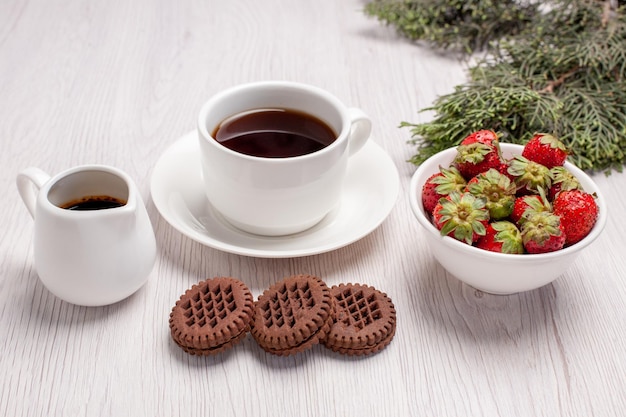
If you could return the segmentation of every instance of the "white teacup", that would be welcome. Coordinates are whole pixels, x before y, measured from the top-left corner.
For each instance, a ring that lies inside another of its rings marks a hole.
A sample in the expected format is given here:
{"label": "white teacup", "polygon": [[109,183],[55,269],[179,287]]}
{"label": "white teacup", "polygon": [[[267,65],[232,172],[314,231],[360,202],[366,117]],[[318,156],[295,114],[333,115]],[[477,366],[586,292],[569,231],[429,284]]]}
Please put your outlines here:
{"label": "white teacup", "polygon": [[[207,198],[213,206],[229,223],[242,230],[255,234],[270,236],[293,234],[307,229],[318,223],[339,203],[349,157],[361,149],[371,134],[371,120],[361,109],[347,107],[331,94],[319,88],[295,82],[267,81],[240,85],[217,94],[204,104],[199,114],[198,127],[204,187]],[[322,121],[335,132],[336,138],[331,144],[317,151],[303,155],[277,158],[251,155],[231,150],[214,139],[213,132],[223,121],[235,115],[263,108],[275,108],[292,110],[310,115]]]}
{"label": "white teacup", "polygon": [[73,167],[52,177],[37,168],[29,168],[19,173],[16,180],[19,192],[35,223],[34,232],[34,253],[35,267],[40,279],[47,289],[59,298],[74,304],[88,306],[99,306],[117,302],[136,292],[148,279],[156,258],[156,242],[152,226],[138,190],[128,175],[115,168],[98,165]]}

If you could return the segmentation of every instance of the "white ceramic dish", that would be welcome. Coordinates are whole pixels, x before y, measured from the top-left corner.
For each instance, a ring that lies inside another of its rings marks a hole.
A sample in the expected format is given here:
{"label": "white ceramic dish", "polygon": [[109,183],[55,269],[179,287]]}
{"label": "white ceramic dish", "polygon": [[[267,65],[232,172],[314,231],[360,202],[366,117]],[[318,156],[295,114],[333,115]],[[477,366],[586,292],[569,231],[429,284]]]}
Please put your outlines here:
{"label": "white ceramic dish", "polygon": [[179,139],[164,152],[155,165],[151,180],[151,194],[153,202],[164,219],[184,235],[207,246],[227,252],[254,257],[281,258],[307,256],[331,251],[355,242],[370,233],[382,223],[396,203],[399,190],[399,176],[393,161],[380,146],[370,140],[359,153],[351,157],[345,182],[345,190],[339,206],[329,213],[320,223],[305,231],[287,236],[269,237],[254,235],[237,229],[224,220],[220,214],[213,209],[204,194],[199,156],[199,146],[196,132],[190,132]]}
{"label": "white ceramic dish", "polygon": [[[599,207],[599,216],[594,227],[588,236],[576,244],[558,251],[544,254],[520,255],[495,253],[473,247],[446,236],[442,236],[424,212],[421,201],[421,189],[428,177],[439,170],[439,166],[449,166],[456,153],[456,148],[450,148],[433,156],[419,166],[411,180],[409,190],[409,199],[411,207],[419,223],[425,230],[433,256],[449,272],[457,278],[475,288],[494,294],[509,294],[536,289],[551,282],[564,273],[584,248],[593,242],[600,234],[605,226],[607,218],[607,207],[601,192],[590,177],[575,166],[567,162],[565,166],[577,177],[586,191],[597,195],[597,203]],[[509,158],[515,154],[521,154],[523,147],[519,145],[502,143],[501,147],[504,158]]]}

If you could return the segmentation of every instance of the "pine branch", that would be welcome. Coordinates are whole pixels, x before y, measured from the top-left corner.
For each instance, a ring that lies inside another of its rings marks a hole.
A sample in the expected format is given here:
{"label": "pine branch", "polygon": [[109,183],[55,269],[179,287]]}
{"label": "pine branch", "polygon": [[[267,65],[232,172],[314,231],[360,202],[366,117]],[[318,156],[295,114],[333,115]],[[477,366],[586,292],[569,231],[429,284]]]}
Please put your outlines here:
{"label": "pine branch", "polygon": [[[401,122],[402,127],[410,128],[412,137],[409,142],[416,145],[417,152],[410,161],[417,164],[439,151],[458,144],[465,136],[475,130],[489,128],[501,133],[503,142],[524,143],[536,132],[553,133],[570,147],[570,160],[583,169],[592,170],[621,169],[626,162],[626,93],[626,10],[623,1],[607,0],[560,0],[548,2],[548,11],[533,11],[533,15],[508,34],[490,39],[488,56],[469,69],[469,80],[449,94],[439,97],[432,106],[421,110],[435,112],[434,119],[426,123],[416,124]],[[448,4],[445,0],[423,0],[393,4],[423,8],[427,4]],[[475,0],[464,2],[468,8],[481,7],[485,2]],[[442,39],[433,43],[442,46],[451,45]],[[468,46],[474,38],[468,38],[459,43]],[[514,8],[516,2],[503,2]],[[459,28],[458,33],[469,34],[464,29]],[[379,0],[372,4],[391,3]],[[464,25],[463,21],[457,21],[457,25]]]}
{"label": "pine branch", "polygon": [[410,39],[426,41],[436,48],[456,50],[467,54],[486,47],[492,40],[517,33],[523,29],[537,11],[537,5],[527,3],[523,5],[514,0],[489,0],[475,1],[453,0],[442,1],[422,0],[374,0],[366,5],[365,11],[367,15],[376,17],[385,24],[395,26],[398,32]]}

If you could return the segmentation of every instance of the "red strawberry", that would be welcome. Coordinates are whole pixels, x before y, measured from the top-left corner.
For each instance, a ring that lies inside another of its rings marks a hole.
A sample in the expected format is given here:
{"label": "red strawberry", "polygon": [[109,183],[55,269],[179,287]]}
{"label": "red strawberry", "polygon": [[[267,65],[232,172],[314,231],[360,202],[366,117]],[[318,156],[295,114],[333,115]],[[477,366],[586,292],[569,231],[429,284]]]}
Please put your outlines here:
{"label": "red strawberry", "polygon": [[521,228],[522,238],[525,250],[529,253],[535,254],[551,252],[559,250],[564,247],[566,236],[559,216],[549,212],[537,212],[527,217]]}
{"label": "red strawberry", "polygon": [[433,180],[443,176],[439,171],[429,177],[423,185],[421,194],[422,204],[425,212],[431,213],[438,201],[442,196],[436,191],[437,185]]}
{"label": "red strawberry", "polygon": [[588,235],[597,220],[599,209],[592,194],[577,189],[563,191],[559,193],[553,203],[554,213],[560,216],[566,236],[565,245],[571,245],[581,240]]}
{"label": "red strawberry", "polygon": [[553,201],[558,193],[561,191],[577,189],[583,189],[580,183],[576,177],[564,167],[560,166],[556,166],[550,170],[550,174],[552,178],[552,186],[550,187],[548,196],[551,201]]}
{"label": "red strawberry", "polygon": [[485,130],[480,130],[472,133],[466,137],[461,141],[460,145],[468,145],[476,143],[480,143],[485,144],[491,146],[495,146],[496,143],[499,143],[499,139],[496,133],[490,130],[483,129]]}
{"label": "red strawberry", "polygon": [[516,185],[505,175],[501,174],[498,170],[492,168],[487,171],[479,174],[469,181],[465,190],[478,197],[483,197],[486,201],[486,206],[490,214],[490,219],[495,220],[503,219],[509,216],[513,208],[513,204],[515,199]]}
{"label": "red strawberry", "polygon": [[542,188],[539,189],[540,194],[523,195],[516,198],[514,203],[512,212],[509,218],[519,227],[526,217],[536,212],[551,212],[552,208],[544,193]]}
{"label": "red strawberry", "polygon": [[503,161],[502,161],[498,169],[498,171],[504,175],[505,175],[512,181],[514,181],[515,177],[508,172],[509,165],[509,161],[505,160]]}
{"label": "red strawberry", "polygon": [[433,211],[433,224],[440,230],[442,235],[446,235],[467,243],[471,244],[476,241],[479,236],[485,235],[485,228],[488,223],[489,217],[489,213],[485,206],[485,199],[478,198],[469,193],[452,192],[446,197],[441,199]]}
{"label": "red strawberry", "polygon": [[453,163],[458,169],[463,177],[469,180],[480,173],[492,168],[499,169],[503,161],[500,149],[498,137],[493,131],[487,130],[481,130],[471,134],[461,141],[457,149],[457,154]]}
{"label": "red strawberry", "polygon": [[567,151],[565,146],[560,140],[553,136],[548,134],[538,133],[533,136],[526,144],[521,155],[530,160],[550,168],[563,165],[567,157]]}
{"label": "red strawberry", "polygon": [[497,221],[487,225],[486,230],[486,234],[478,239],[476,243],[476,247],[486,250],[503,253],[516,254],[520,254],[524,253],[524,249],[522,241],[521,233],[517,227],[512,223],[508,221]]}
{"label": "red strawberry", "polygon": [[530,160],[520,155],[516,155],[510,162],[508,170],[508,173],[513,176],[519,194],[537,194],[540,186],[547,191],[551,186],[551,181],[550,171],[546,166]]}
{"label": "red strawberry", "polygon": [[431,214],[440,198],[444,197],[453,191],[461,191],[465,188],[466,182],[457,169],[453,167],[447,168],[439,167],[440,171],[432,175],[427,179],[422,188],[422,201],[424,209],[427,213]]}

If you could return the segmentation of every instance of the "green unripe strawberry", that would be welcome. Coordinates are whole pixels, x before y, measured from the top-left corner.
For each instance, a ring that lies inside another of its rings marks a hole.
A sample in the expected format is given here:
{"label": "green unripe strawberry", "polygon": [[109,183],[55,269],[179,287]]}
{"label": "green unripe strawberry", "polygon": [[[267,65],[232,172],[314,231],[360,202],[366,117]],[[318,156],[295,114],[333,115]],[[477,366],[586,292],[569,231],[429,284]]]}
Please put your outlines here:
{"label": "green unripe strawberry", "polygon": [[484,198],[486,202],[486,207],[489,211],[491,220],[497,220],[506,218],[511,214],[515,200],[516,186],[507,176],[492,168],[476,176],[468,182],[466,190],[477,197]]}
{"label": "green unripe strawberry", "polygon": [[433,222],[440,231],[442,235],[446,235],[471,245],[474,242],[481,236],[485,234],[485,228],[489,220],[489,211],[485,208],[485,199],[476,197],[468,192],[463,193],[453,192],[446,197],[441,199],[433,211]]}
{"label": "green unripe strawberry", "polygon": [[517,186],[518,193],[525,194],[529,193],[534,194],[538,193],[538,188],[541,187],[545,190],[549,190],[551,186],[552,181],[549,168],[543,165],[528,159],[520,155],[516,155],[510,162],[507,172],[512,175]]}

